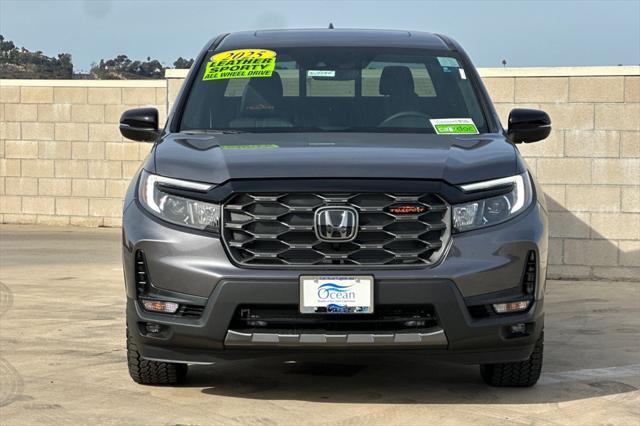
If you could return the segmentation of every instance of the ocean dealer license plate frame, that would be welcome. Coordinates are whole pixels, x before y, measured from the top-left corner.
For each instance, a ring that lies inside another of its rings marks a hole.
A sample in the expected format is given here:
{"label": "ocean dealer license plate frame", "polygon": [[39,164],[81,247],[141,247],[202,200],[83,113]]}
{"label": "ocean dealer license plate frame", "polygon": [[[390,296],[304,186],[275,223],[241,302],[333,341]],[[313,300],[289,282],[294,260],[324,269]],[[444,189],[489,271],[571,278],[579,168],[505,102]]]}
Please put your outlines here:
{"label": "ocean dealer license plate frame", "polygon": [[370,275],[302,275],[299,281],[300,298],[299,309],[301,314],[370,314],[374,312],[374,277]]}

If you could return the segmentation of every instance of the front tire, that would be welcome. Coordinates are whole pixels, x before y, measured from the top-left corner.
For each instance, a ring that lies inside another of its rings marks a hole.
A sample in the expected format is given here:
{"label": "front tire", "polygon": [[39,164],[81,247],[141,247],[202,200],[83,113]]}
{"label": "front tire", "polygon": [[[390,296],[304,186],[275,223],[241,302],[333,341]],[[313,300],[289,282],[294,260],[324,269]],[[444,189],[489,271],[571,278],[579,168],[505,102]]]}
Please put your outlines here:
{"label": "front tire", "polygon": [[534,349],[530,357],[526,361],[490,364],[484,364],[480,366],[481,375],[484,381],[490,386],[503,387],[529,387],[536,384],[541,374],[543,359],[544,333],[542,333],[536,342]]}
{"label": "front tire", "polygon": [[131,377],[137,384],[156,385],[175,385],[182,382],[186,375],[188,368],[187,364],[181,364],[146,360],[142,358],[127,329],[127,352],[128,370]]}

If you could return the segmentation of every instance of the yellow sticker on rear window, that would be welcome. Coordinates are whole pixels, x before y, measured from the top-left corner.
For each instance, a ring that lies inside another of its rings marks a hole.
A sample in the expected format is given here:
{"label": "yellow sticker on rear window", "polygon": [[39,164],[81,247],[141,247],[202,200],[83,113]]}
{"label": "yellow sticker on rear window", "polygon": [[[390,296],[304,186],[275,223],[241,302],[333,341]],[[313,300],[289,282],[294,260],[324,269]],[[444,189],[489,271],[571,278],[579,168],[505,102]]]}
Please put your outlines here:
{"label": "yellow sticker on rear window", "polygon": [[276,52],[264,49],[239,49],[218,53],[212,56],[206,66],[205,72],[203,76],[203,80],[214,80],[238,78],[265,77],[270,77],[275,69],[276,59]]}

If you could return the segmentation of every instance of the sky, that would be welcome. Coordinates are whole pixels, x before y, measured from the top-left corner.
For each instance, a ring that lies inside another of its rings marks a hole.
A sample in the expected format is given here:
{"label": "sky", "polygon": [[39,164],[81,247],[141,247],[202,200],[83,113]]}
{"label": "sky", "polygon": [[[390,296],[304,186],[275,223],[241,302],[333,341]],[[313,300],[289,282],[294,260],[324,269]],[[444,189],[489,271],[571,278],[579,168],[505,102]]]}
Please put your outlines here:
{"label": "sky", "polygon": [[205,43],[219,33],[247,30],[281,28],[326,28],[331,21],[338,28],[373,28],[419,30],[446,34],[460,42],[478,67],[499,67],[504,58],[513,67],[545,66],[640,65],[640,0],[602,1],[556,1],[548,0],[526,1],[335,1],[276,1],[106,0],[0,0],[0,34],[17,45],[33,51],[39,50],[50,56],[63,52],[72,54],[75,70],[88,70],[92,63],[124,53],[133,59],[145,59],[149,56],[169,66],[179,57],[194,58]]}

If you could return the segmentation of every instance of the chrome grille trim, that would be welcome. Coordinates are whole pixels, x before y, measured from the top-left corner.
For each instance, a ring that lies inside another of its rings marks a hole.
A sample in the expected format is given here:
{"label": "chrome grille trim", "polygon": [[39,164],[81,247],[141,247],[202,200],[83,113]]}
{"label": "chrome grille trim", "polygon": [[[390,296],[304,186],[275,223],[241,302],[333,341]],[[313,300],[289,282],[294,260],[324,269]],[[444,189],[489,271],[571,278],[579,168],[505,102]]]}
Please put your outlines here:
{"label": "chrome grille trim", "polygon": [[228,330],[225,340],[225,346],[229,347],[254,346],[278,346],[301,347],[320,347],[377,346],[425,346],[435,348],[444,348],[449,344],[443,329],[438,327],[422,332],[396,333],[308,333],[299,334],[263,333],[246,333],[233,330]]}
{"label": "chrome grille trim", "polygon": [[[338,268],[365,266],[389,268],[429,266],[439,262],[448,247],[451,233],[450,206],[436,194],[426,193],[417,194],[389,193],[351,193],[284,192],[280,193],[235,193],[222,206],[222,238],[231,259],[240,266],[247,267],[290,268],[308,268],[312,266]],[[360,219],[359,231],[354,241],[342,243],[329,243],[320,241],[315,234],[313,218],[316,209],[327,206],[352,207],[358,211]],[[417,214],[397,214],[384,210],[389,207],[407,203],[424,207],[427,211]]]}

